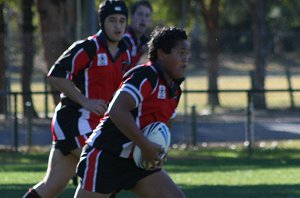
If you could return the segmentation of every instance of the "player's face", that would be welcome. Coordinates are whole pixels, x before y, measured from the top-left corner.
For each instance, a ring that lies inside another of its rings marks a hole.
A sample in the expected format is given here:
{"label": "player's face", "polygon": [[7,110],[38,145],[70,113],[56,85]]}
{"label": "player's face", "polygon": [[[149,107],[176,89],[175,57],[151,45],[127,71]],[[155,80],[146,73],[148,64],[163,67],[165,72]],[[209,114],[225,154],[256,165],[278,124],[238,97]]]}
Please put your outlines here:
{"label": "player's face", "polygon": [[144,34],[147,29],[151,24],[151,14],[152,16],[151,10],[147,7],[142,5],[138,7],[136,11],[132,16],[131,26],[134,30],[136,33],[141,35]]}
{"label": "player's face", "polygon": [[179,42],[178,40],[176,46],[172,49],[170,54],[165,54],[164,61],[164,68],[168,76],[172,79],[179,79],[184,77],[185,75],[185,69],[188,63],[189,58],[190,54],[190,46],[188,41],[186,40],[180,40]]}
{"label": "player's face", "polygon": [[105,18],[104,22],[105,32],[108,37],[114,42],[118,42],[121,40],[126,28],[127,23],[126,18],[124,15],[120,14],[112,14]]}

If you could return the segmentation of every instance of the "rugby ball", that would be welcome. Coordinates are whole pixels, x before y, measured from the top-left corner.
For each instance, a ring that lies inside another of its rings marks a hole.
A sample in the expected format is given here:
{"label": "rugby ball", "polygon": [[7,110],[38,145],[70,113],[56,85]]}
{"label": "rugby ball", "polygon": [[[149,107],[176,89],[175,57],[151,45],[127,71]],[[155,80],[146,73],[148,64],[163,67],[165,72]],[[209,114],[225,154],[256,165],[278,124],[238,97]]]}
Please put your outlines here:
{"label": "rugby ball", "polygon": [[[168,151],[170,145],[171,137],[169,129],[166,124],[165,124],[161,122],[155,122],[148,125],[142,129],[143,133],[147,138],[150,141],[155,143],[159,145],[164,149],[164,153],[160,154],[160,158],[161,156],[162,160]],[[133,152],[133,158],[136,165],[141,168],[146,169],[150,167],[146,167],[146,166],[143,162],[141,150],[138,146],[135,146]]]}

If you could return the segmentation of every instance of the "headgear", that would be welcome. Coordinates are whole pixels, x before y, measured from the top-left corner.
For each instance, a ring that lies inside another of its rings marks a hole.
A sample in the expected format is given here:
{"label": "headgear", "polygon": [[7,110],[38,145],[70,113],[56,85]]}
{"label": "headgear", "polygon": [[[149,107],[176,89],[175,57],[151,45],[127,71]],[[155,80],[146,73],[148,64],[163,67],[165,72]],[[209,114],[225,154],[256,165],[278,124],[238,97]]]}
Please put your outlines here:
{"label": "headgear", "polygon": [[104,2],[100,4],[98,12],[99,19],[100,21],[100,25],[103,31],[104,29],[104,21],[107,16],[114,14],[121,14],[126,16],[126,20],[128,17],[128,10],[126,5],[125,2],[118,0],[105,0]]}

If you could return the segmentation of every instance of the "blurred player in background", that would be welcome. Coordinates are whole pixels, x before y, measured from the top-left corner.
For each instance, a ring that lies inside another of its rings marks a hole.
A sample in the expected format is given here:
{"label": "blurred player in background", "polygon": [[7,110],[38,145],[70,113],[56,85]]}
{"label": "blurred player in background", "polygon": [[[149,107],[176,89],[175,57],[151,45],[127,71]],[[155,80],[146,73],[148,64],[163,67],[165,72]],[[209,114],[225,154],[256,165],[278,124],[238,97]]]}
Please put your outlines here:
{"label": "blurred player in background", "polygon": [[129,26],[125,35],[125,39],[128,43],[130,47],[131,51],[132,59],[132,65],[135,66],[139,63],[140,60],[143,55],[147,50],[147,43],[149,39],[146,35],[146,31],[147,31],[152,22],[152,12],[153,12],[151,4],[147,1],[146,0],[142,0],[134,3],[131,7],[131,21]]}
{"label": "blurred player in background", "polygon": [[57,60],[48,73],[48,80],[61,91],[61,101],[56,107],[51,126],[53,139],[53,145],[49,157],[47,172],[43,180],[28,191],[23,198],[52,198],[58,196],[65,188],[76,171],[76,166],[79,160],[81,149],[84,145],[87,138],[107,110],[107,106],[121,82],[123,74],[131,67],[131,58],[127,43],[122,39],[125,32],[127,25],[128,10],[124,2],[120,1],[107,0],[100,4],[98,13],[99,15],[101,30],[96,34],[84,40],[76,42],[67,49]]}
{"label": "blurred player in background", "polygon": [[[176,109],[180,98],[181,90],[178,83],[184,79],[184,72],[188,62],[189,54],[189,45],[186,32],[181,29],[173,27],[156,28],[151,35],[151,39],[148,45],[149,49],[148,55],[149,59],[148,63],[133,68],[124,75],[123,82],[110,104],[107,112],[89,138],[86,145],[83,149],[77,169],[77,174],[81,179],[80,183],[77,188],[75,198],[108,198],[113,193],[123,189],[132,191],[137,197],[146,198],[185,198],[183,193],[172,180],[165,171],[161,169],[164,161],[159,156],[163,149],[158,145],[149,141],[143,134],[141,129],[153,122],[162,122],[170,126],[176,114]],[[142,169],[137,167],[132,157],[133,149],[135,145],[139,146],[142,151],[142,156],[147,165],[151,169]]]}

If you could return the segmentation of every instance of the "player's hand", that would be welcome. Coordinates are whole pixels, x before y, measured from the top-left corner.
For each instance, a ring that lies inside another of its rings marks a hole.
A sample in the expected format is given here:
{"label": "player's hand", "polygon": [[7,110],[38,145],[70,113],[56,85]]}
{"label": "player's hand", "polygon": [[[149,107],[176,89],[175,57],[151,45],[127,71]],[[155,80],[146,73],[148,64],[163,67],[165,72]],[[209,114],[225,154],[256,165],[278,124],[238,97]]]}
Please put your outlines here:
{"label": "player's hand", "polygon": [[147,170],[151,170],[159,168],[161,168],[163,164],[163,159],[161,158],[161,154],[164,153],[164,149],[159,145],[151,142],[149,140],[149,144],[140,150],[142,150],[142,157],[144,166]]}
{"label": "player's hand", "polygon": [[103,100],[99,99],[88,99],[88,98],[83,102],[82,106],[87,110],[93,113],[94,113],[99,116],[103,116],[107,109],[107,102]]}

